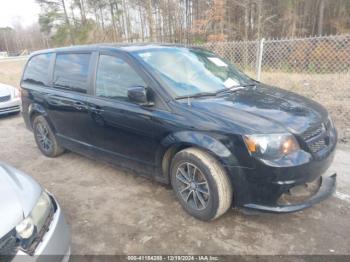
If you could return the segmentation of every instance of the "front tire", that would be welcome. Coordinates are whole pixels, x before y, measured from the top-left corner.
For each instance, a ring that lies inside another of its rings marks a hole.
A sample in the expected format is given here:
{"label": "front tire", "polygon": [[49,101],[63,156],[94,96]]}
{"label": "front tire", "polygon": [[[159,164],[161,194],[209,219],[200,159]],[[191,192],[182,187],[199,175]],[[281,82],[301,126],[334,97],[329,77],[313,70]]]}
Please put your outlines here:
{"label": "front tire", "polygon": [[215,158],[208,153],[197,148],[188,148],[177,153],[173,159],[171,167],[171,180],[172,186],[181,205],[189,214],[201,220],[207,221],[216,219],[227,211],[231,207],[233,195],[230,181],[225,170]]}
{"label": "front tire", "polygon": [[59,145],[55,135],[46,119],[42,116],[40,115],[35,117],[33,123],[33,127],[34,135],[36,143],[40,150],[45,156],[50,157],[55,157],[63,153],[64,152],[64,148],[63,148]]}

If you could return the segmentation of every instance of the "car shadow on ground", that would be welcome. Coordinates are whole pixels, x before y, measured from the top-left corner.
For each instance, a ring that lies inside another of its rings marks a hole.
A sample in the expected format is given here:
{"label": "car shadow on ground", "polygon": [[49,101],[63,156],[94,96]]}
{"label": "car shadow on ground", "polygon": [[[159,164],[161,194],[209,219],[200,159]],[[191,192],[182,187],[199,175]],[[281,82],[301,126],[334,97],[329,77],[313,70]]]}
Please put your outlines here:
{"label": "car shadow on ground", "polygon": [[0,115],[0,120],[7,119],[12,119],[18,117],[20,114],[20,112],[13,112],[15,113],[11,113]]}

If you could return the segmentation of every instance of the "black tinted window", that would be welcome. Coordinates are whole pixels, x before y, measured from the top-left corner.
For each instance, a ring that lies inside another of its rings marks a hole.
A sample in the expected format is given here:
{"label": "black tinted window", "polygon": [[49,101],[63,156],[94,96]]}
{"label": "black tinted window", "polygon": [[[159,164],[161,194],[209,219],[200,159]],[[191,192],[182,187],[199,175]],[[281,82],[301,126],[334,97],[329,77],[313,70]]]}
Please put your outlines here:
{"label": "black tinted window", "polygon": [[52,55],[52,53],[48,54],[43,54],[32,57],[28,63],[24,74],[23,81],[25,82],[42,85],[46,85],[48,84],[49,76],[49,67]]}
{"label": "black tinted window", "polygon": [[99,59],[97,76],[96,83],[96,96],[127,100],[127,92],[128,88],[135,86],[145,86],[144,82],[138,74],[132,69],[130,65],[123,60],[119,58],[112,56],[105,55],[101,55]]}
{"label": "black tinted window", "polygon": [[90,54],[57,54],[56,59],[54,74],[54,87],[59,88],[66,89],[78,92],[86,93],[88,78],[89,63],[90,59]]}

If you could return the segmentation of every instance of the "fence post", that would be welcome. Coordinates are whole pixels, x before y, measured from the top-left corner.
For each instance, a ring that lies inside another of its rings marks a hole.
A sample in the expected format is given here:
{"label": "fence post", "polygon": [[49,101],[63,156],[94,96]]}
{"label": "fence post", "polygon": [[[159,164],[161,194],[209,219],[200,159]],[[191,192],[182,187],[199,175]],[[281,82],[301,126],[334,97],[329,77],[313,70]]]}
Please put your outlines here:
{"label": "fence post", "polygon": [[261,70],[263,54],[264,43],[265,39],[263,37],[260,41],[258,51],[257,57],[257,61],[256,70],[257,80],[260,81],[261,77]]}

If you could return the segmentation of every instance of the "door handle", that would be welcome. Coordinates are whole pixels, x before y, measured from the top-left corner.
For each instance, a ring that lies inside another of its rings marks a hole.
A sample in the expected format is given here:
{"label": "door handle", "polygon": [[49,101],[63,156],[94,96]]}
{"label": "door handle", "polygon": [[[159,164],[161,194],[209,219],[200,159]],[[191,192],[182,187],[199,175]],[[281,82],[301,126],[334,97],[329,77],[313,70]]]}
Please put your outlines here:
{"label": "door handle", "polygon": [[87,109],[87,105],[86,104],[82,102],[77,101],[75,102],[74,103],[74,107],[78,110],[82,110]]}

